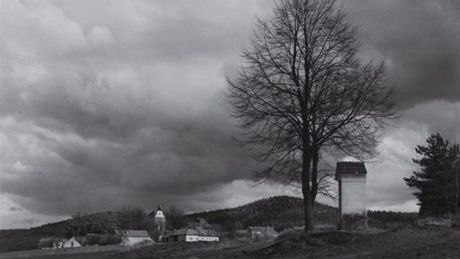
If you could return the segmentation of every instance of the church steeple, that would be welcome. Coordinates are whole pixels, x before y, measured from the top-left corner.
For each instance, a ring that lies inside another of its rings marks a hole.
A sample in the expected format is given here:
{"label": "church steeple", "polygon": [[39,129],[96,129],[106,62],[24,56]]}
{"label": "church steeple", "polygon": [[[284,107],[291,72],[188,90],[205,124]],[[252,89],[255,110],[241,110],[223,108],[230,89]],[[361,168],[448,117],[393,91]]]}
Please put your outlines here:
{"label": "church steeple", "polygon": [[156,230],[162,232],[166,230],[166,219],[164,214],[162,210],[161,209],[160,205],[158,204],[154,219],[154,223],[155,227]]}
{"label": "church steeple", "polygon": [[155,218],[160,217],[158,218],[163,218],[165,217],[163,212],[159,204],[157,205],[157,209],[155,213]]}

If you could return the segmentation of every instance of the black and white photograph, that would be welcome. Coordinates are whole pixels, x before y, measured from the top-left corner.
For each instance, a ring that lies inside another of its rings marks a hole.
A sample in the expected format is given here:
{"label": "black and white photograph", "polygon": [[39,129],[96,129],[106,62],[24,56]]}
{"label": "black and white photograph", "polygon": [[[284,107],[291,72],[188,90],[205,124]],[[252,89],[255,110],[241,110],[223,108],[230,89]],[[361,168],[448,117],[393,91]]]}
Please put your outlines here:
{"label": "black and white photograph", "polygon": [[460,258],[460,0],[0,0],[0,258],[61,259],[145,259],[168,258],[191,259],[409,258]]}

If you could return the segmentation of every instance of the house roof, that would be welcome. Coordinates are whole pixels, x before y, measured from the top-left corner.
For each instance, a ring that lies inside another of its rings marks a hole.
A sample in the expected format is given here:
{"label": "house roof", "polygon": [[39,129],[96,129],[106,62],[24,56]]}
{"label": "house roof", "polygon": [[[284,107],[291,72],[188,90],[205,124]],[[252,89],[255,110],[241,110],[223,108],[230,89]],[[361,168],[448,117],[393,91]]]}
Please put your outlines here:
{"label": "house roof", "polygon": [[79,244],[81,243],[79,241],[74,238],[76,237],[72,237],[68,239],[63,239],[65,240],[64,243],[71,242],[75,242]]}
{"label": "house roof", "polygon": [[150,237],[147,232],[148,231],[142,230],[123,230],[122,232],[124,237]]}
{"label": "house roof", "polygon": [[178,229],[172,232],[167,233],[165,236],[175,236],[188,235],[207,236],[217,236],[217,234],[215,231],[211,230],[205,229],[199,227],[197,228],[184,228]]}
{"label": "house roof", "polygon": [[350,174],[363,175],[367,174],[367,170],[366,170],[364,162],[337,162],[336,171],[336,180],[340,178],[337,177],[343,174]]}

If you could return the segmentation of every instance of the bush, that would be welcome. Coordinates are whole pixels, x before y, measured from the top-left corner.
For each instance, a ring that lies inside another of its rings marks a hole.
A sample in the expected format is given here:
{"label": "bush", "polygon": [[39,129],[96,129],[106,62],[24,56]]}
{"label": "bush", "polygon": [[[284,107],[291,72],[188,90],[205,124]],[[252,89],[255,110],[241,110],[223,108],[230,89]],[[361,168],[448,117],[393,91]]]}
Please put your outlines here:
{"label": "bush", "polygon": [[120,236],[118,235],[102,235],[99,245],[113,245],[118,244],[122,241]]}
{"label": "bush", "polygon": [[99,235],[93,234],[89,234],[85,237],[85,240],[84,244],[87,245],[91,246],[95,245],[99,245],[101,238],[101,236]]}
{"label": "bush", "polygon": [[85,240],[84,244],[87,245],[91,246],[94,245],[99,245],[103,246],[106,245],[112,245],[119,244],[121,241],[121,236],[117,235],[103,234],[104,235],[92,234],[88,234],[85,238]]}
{"label": "bush", "polygon": [[402,222],[409,223],[414,222],[417,218],[417,213],[398,212],[386,211],[368,211],[368,218],[372,218],[385,223],[392,222]]}

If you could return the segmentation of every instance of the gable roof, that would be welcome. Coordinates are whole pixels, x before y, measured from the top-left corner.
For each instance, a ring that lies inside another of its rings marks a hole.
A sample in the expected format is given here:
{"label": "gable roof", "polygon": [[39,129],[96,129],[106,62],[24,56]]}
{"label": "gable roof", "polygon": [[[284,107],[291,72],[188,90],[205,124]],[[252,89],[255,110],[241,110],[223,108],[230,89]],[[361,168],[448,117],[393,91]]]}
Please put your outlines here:
{"label": "gable roof", "polygon": [[123,230],[122,232],[124,237],[143,237],[150,238],[150,237],[147,232],[148,231],[142,230]]}
{"label": "gable roof", "polygon": [[168,235],[165,236],[175,236],[188,235],[207,236],[218,236],[216,232],[212,230],[200,228],[201,227],[196,227],[198,228],[184,228],[178,229],[172,232],[166,234]]}
{"label": "gable roof", "polygon": [[63,239],[65,240],[64,243],[74,242],[78,244],[79,245],[81,245],[80,242],[79,242],[74,238],[76,237],[72,237],[68,239]]}
{"label": "gable roof", "polygon": [[367,174],[367,170],[366,170],[364,162],[337,162],[336,171],[336,180],[338,180],[340,175],[345,174],[352,174],[363,175]]}

